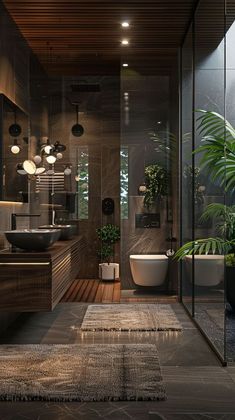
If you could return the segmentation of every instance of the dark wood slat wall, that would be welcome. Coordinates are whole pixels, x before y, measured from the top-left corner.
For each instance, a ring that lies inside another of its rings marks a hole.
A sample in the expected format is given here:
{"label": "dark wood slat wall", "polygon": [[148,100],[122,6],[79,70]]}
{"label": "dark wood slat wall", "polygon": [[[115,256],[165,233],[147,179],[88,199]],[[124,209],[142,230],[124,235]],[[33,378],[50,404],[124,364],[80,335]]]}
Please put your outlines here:
{"label": "dark wood slat wall", "polygon": [[[180,45],[193,12],[196,0],[148,0],[144,1],[140,0],[129,1],[123,0],[99,0],[95,1],[87,0],[54,1],[42,0],[37,1],[31,0],[4,0],[5,5],[32,49],[44,66],[50,72],[61,74],[73,73],[76,69],[87,74],[103,72],[115,73],[119,71],[120,57],[126,54],[130,57],[143,56],[147,55],[149,61],[146,66],[165,61],[168,66],[171,57],[175,57],[177,49]],[[126,49],[119,44],[123,36],[130,38],[130,47]],[[126,30],[122,29],[120,23],[124,20],[129,20],[131,26]]]}

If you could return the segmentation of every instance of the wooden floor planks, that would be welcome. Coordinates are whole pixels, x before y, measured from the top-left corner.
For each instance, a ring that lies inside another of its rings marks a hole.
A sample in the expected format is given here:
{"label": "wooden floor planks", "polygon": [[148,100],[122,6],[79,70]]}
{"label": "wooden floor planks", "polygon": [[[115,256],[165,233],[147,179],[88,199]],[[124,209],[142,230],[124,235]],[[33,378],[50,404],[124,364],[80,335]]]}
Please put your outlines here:
{"label": "wooden floor planks", "polygon": [[114,303],[119,303],[121,291],[120,290],[120,281],[111,281],[103,282],[97,279],[80,279],[74,281],[62,299],[62,302],[77,302]]}
{"label": "wooden floor planks", "polygon": [[121,285],[120,281],[102,281],[98,279],[80,279],[74,281],[62,299],[62,302],[78,302],[101,303],[166,303],[170,303],[174,302],[178,300],[177,296],[172,296],[161,294],[156,293],[156,294],[148,292],[148,293],[140,291],[126,290],[121,290]]}

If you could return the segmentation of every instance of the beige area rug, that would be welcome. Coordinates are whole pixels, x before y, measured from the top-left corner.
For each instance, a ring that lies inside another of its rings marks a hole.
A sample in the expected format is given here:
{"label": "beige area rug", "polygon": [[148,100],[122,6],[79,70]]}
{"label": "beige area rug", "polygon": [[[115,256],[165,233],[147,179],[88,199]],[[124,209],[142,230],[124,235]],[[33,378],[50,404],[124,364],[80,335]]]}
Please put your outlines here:
{"label": "beige area rug", "polygon": [[170,305],[166,304],[104,304],[102,305],[89,305],[83,320],[81,328],[84,331],[169,331],[177,331],[183,329]]}
{"label": "beige area rug", "polygon": [[0,345],[0,400],[18,400],[77,401],[94,401],[165,400],[166,394],[162,379],[156,346],[152,344],[104,345],[79,345]]}

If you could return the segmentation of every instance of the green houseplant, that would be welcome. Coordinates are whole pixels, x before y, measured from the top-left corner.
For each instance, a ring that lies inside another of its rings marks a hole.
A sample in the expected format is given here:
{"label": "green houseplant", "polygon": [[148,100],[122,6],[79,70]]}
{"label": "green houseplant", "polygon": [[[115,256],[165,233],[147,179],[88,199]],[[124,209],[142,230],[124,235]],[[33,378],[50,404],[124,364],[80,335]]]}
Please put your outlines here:
{"label": "green houseplant", "polygon": [[[212,181],[217,183],[228,192],[233,192],[235,188],[235,130],[231,124],[223,117],[219,113],[202,110],[199,110],[200,115],[197,120],[199,124],[198,130],[202,137],[201,144],[193,153],[203,153],[200,163],[200,167],[205,169]],[[234,256],[235,248],[235,206],[227,206],[217,203],[213,203],[206,207],[201,217],[202,222],[209,219],[214,219],[216,223],[216,229],[223,237],[217,237],[198,239],[186,243],[176,252],[175,256],[178,260],[182,259],[187,255],[216,253],[225,255],[227,288],[227,299],[235,310],[235,287],[233,286],[235,277],[235,260]],[[232,286],[229,284],[232,280]]]}
{"label": "green houseplant", "polygon": [[160,198],[167,195],[168,191],[168,175],[166,169],[157,164],[153,164],[145,167],[145,180],[146,190],[144,194],[144,206],[149,209],[155,202],[158,197]]}
{"label": "green houseplant", "polygon": [[120,228],[117,226],[112,224],[108,224],[101,227],[96,230],[98,237],[100,241],[100,246],[99,255],[101,259],[101,263],[99,265],[99,276],[104,280],[113,280],[119,277],[119,264],[110,261],[113,259],[115,251],[114,246],[120,239]]}
{"label": "green houseplant", "polygon": [[[212,181],[216,182],[227,191],[234,191],[235,187],[235,130],[229,122],[222,116],[215,112],[201,110],[197,110],[201,114],[197,119],[199,124],[198,128],[199,132],[202,136],[201,143],[194,153],[203,153],[200,163],[200,169],[204,168],[207,172]],[[199,239],[185,244],[177,251],[175,257],[181,259],[185,255],[190,255],[198,253],[203,253],[207,254],[210,252],[214,253],[226,254],[233,249],[235,242],[235,229],[233,231],[234,215],[235,206],[228,207],[217,203],[213,203],[206,208],[202,216],[202,220],[214,217],[220,220],[218,228],[224,234],[224,239],[219,237]]]}

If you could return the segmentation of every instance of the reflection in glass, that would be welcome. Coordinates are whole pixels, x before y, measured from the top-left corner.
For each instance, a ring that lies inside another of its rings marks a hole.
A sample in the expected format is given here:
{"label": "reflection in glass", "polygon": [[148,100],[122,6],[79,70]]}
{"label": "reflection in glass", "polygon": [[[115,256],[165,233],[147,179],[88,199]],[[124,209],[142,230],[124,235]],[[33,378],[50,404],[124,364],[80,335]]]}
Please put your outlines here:
{"label": "reflection in glass", "polygon": [[77,177],[77,181],[78,203],[78,219],[88,219],[89,213],[89,208],[88,204],[89,200],[89,160],[88,149],[89,148],[85,147],[83,148],[79,148],[78,150],[78,154]]}
{"label": "reflection in glass", "polygon": [[129,187],[128,160],[128,147],[124,147],[122,146],[120,150],[120,201],[121,219],[128,219],[128,215],[129,211],[128,206],[128,191]]}

